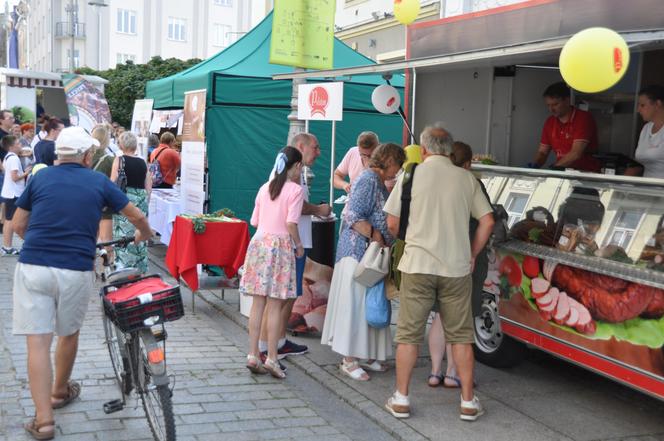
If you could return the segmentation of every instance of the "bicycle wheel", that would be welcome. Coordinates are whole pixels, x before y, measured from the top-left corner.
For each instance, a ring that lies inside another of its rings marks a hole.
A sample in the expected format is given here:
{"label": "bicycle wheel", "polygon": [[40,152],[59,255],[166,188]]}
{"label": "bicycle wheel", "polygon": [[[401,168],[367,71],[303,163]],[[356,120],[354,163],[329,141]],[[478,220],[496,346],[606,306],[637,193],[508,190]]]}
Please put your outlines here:
{"label": "bicycle wheel", "polygon": [[123,395],[128,395],[132,388],[132,384],[129,366],[129,357],[126,350],[124,335],[106,315],[102,313],[102,318],[105,335],[105,340],[110,356],[116,380]]}
{"label": "bicycle wheel", "polygon": [[[158,344],[148,328],[141,331],[138,339],[134,339],[134,346],[136,353],[135,360],[137,387],[154,439],[158,441],[175,441],[176,437],[175,430],[175,424],[171,398],[172,394],[168,384],[164,361],[156,365],[150,363],[148,355],[151,349],[160,348],[163,352],[163,342]],[[155,374],[155,369],[161,372]]]}

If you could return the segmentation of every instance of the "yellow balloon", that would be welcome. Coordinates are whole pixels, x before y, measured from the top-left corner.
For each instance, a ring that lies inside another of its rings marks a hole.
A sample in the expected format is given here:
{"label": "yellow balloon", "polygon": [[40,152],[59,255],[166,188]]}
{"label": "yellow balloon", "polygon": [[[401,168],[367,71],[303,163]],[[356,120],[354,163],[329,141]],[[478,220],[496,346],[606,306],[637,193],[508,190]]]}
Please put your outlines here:
{"label": "yellow balloon", "polygon": [[42,169],[47,168],[47,165],[42,163],[40,163],[33,166],[31,173],[33,176],[39,171]]}
{"label": "yellow balloon", "polygon": [[396,19],[400,22],[405,25],[411,24],[417,17],[419,13],[420,9],[420,0],[394,0],[394,14]]}
{"label": "yellow balloon", "polygon": [[574,35],[564,46],[560,54],[559,63],[561,75],[568,85],[579,91],[589,93],[595,93],[603,91],[612,87],[622,78],[628,68],[630,57],[629,49],[622,36],[611,29],[596,27],[583,30]]}
{"label": "yellow balloon", "polygon": [[404,149],[406,156],[406,160],[403,165],[404,169],[407,164],[412,163],[416,163],[418,164],[422,162],[421,151],[421,146],[414,144],[412,144],[405,147]]}

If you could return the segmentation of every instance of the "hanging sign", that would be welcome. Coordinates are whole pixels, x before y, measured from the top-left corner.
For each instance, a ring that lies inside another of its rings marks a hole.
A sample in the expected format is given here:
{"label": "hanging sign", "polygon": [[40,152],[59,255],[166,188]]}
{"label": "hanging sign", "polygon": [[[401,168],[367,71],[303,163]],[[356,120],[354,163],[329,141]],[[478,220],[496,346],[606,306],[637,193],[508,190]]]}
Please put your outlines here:
{"label": "hanging sign", "polygon": [[298,90],[298,120],[316,120],[341,121],[343,113],[343,82],[332,82],[328,83],[320,83],[299,85]]}

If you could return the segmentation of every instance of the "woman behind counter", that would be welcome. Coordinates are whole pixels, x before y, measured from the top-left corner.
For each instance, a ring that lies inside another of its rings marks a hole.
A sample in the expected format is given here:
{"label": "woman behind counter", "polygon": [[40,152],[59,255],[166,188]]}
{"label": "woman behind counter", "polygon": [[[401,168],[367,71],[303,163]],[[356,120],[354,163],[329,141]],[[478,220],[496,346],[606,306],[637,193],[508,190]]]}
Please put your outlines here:
{"label": "woman behind counter", "polygon": [[[384,182],[394,178],[405,160],[405,154],[402,148],[395,144],[381,144],[374,150],[369,162],[369,167],[354,181],[343,219],[343,226],[338,240],[336,261],[331,284],[321,342],[343,356],[340,371],[354,380],[363,381],[369,380],[369,376],[363,368],[373,371],[384,371],[384,366],[379,362],[391,355],[392,347],[390,328],[376,329],[368,326],[365,315],[365,298],[366,288],[354,280],[354,272],[370,241],[376,241],[383,245],[390,245],[393,239],[387,229],[386,216],[383,210],[388,194]],[[360,366],[359,359],[364,359],[369,361]]]}
{"label": "woman behind counter", "polygon": [[664,129],[664,86],[656,85],[652,85],[644,88],[639,92],[638,105],[638,112],[646,123],[642,129],[635,154],[635,159],[643,165],[644,169],[643,176],[654,178],[664,178]]}

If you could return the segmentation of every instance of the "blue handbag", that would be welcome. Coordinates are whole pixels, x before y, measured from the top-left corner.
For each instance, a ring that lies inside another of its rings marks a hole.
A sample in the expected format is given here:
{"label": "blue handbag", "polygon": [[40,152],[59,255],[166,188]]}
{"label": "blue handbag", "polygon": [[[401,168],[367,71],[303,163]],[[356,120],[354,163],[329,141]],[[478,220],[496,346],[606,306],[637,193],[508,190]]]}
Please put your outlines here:
{"label": "blue handbag", "polygon": [[378,283],[366,289],[365,300],[365,313],[367,322],[370,327],[380,329],[389,326],[391,322],[391,306],[390,302],[385,295],[385,290],[384,281],[380,280]]}

